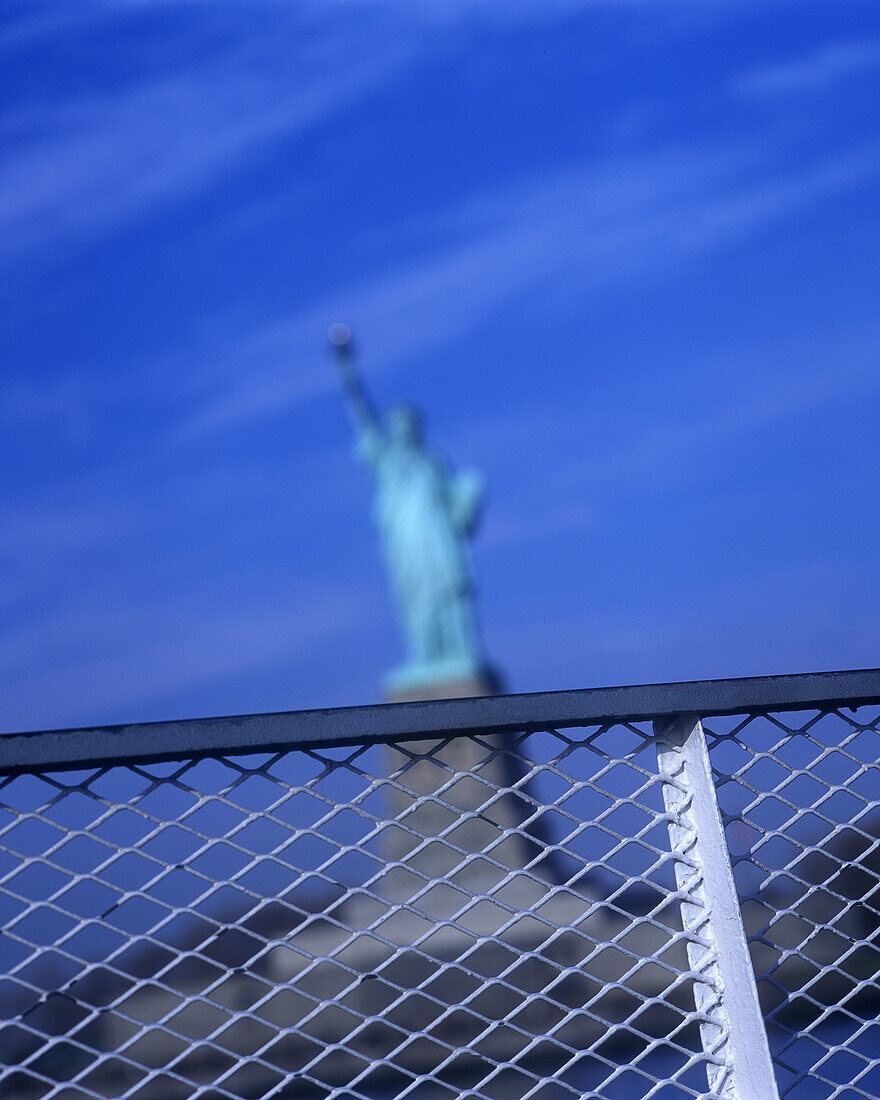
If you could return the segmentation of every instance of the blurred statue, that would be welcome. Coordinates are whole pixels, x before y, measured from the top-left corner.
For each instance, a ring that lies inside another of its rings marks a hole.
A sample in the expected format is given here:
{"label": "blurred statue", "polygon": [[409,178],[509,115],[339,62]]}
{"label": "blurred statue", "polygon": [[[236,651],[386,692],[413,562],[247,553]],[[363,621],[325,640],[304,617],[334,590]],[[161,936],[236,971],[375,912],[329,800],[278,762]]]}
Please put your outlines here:
{"label": "blurred statue", "polygon": [[397,690],[427,683],[469,679],[482,674],[486,668],[478,639],[473,602],[473,586],[467,541],[476,524],[483,495],[483,481],[475,472],[453,473],[424,446],[418,410],[407,406],[393,407],[380,422],[352,365],[350,329],[338,323],[329,330],[349,410],[357,434],[359,455],[372,471],[377,489],[375,513],[407,643],[409,663],[390,677],[390,686]]}

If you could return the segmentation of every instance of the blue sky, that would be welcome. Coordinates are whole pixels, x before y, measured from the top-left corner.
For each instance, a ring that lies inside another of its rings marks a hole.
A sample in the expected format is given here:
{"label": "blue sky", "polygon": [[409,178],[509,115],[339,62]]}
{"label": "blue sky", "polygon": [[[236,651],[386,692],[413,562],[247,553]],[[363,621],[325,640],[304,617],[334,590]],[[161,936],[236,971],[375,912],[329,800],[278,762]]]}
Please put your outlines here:
{"label": "blue sky", "polygon": [[366,380],[381,405],[405,399],[424,406],[430,442],[456,465],[484,471],[490,498],[474,551],[486,648],[513,691],[875,666],[880,636],[877,420],[880,403],[878,288],[880,141],[880,11],[874,2],[403,0],[5,2],[0,10],[0,277],[3,295],[0,727],[6,730],[376,702],[382,675],[402,657],[370,517],[370,483],[353,461],[349,431],[326,350],[326,326],[342,318],[356,330]]}

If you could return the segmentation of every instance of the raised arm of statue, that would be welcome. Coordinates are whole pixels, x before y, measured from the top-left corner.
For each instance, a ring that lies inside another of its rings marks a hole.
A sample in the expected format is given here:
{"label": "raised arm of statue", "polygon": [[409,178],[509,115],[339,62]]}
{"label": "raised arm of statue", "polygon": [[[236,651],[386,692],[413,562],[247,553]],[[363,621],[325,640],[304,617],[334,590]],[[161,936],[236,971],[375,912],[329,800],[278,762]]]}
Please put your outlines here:
{"label": "raised arm of statue", "polygon": [[346,406],[365,456],[370,459],[376,452],[384,437],[380,423],[359,377],[355,371],[351,355],[351,335],[347,325],[334,323],[328,334],[336,352],[335,359],[346,401]]}

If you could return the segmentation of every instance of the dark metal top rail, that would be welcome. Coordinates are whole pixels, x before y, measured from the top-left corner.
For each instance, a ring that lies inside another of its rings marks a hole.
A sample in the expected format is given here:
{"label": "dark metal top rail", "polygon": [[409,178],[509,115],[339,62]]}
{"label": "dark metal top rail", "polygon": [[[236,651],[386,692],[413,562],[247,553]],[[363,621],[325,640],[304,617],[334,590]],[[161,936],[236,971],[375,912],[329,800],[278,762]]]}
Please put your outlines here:
{"label": "dark metal top rail", "polygon": [[675,714],[717,715],[880,704],[880,668],[850,672],[819,672],[777,676],[755,676],[734,680],[704,680],[619,687],[593,687],[581,690],[438,700],[422,703],[393,703],[229,717],[196,718],[79,729],[46,730],[0,736],[0,774],[90,768],[137,761],[144,763],[300,748],[374,744],[383,741],[467,734],[476,729],[484,733],[643,720]]}
{"label": "dark metal top rail", "polygon": [[64,730],[25,732],[0,736],[0,775],[26,771],[66,770],[137,762],[146,763],[203,757],[422,739],[480,731],[484,734],[624,721],[638,721],[688,712],[703,716],[880,704],[880,669],[859,670],[588,689],[238,716],[178,720]]}

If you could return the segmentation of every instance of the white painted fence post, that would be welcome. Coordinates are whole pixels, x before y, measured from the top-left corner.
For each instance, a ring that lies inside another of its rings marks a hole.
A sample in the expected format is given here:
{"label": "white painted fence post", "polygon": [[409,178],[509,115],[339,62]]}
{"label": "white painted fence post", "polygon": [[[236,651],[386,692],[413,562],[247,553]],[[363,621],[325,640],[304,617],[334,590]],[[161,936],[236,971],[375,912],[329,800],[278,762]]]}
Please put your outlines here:
{"label": "white painted fence post", "polygon": [[659,772],[661,776],[684,929],[694,937],[687,947],[690,967],[695,974],[694,993],[704,1051],[713,1057],[706,1062],[709,1086],[714,1095],[735,1100],[778,1100],[778,1092],[724,832],[701,721],[694,716],[683,715],[654,723]]}

